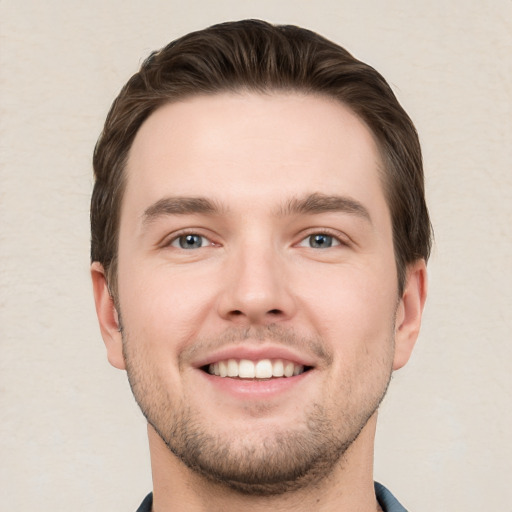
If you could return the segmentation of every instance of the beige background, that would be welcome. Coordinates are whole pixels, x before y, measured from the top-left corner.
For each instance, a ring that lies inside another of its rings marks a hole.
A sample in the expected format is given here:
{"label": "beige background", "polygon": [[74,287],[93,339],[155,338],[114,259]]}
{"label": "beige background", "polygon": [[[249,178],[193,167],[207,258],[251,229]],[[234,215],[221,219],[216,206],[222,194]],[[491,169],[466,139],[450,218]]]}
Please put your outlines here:
{"label": "beige background", "polygon": [[136,407],[123,374],[108,366],[95,318],[88,272],[88,214],[91,185],[91,151],[115,94],[149,52],[183,33],[225,20],[252,17],[303,25],[323,33],[382,71],[419,128],[424,150],[429,204],[436,233],[436,246],[430,266],[430,291],[423,331],[410,365],[396,375],[382,410],[376,452],[376,478],[388,485],[412,512],[512,510],[511,374],[512,358],[512,1],[508,0],[318,0],[245,1],[105,0],[1,0],[0,5],[0,172],[0,310],[0,509],[22,511],[133,511],[151,486],[144,422]]}

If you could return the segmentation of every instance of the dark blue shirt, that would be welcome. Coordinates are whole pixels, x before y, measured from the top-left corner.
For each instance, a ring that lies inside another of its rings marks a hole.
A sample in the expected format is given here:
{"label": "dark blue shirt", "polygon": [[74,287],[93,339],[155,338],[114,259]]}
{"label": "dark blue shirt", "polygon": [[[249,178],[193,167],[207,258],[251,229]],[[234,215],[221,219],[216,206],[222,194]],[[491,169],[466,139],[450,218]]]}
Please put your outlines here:
{"label": "dark blue shirt", "polygon": [[[384,512],[408,512],[385,487],[377,482],[375,482],[375,490],[378,502]],[[153,498],[151,492],[144,500],[140,506],[137,510],[137,512],[151,512]]]}

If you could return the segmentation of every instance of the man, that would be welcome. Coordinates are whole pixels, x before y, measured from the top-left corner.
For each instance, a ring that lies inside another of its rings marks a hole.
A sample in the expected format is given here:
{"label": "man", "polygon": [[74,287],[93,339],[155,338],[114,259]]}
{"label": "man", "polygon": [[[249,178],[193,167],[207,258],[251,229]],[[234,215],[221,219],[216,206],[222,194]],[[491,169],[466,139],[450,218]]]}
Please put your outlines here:
{"label": "man", "polygon": [[110,364],[127,372],[132,391],[147,420],[154,488],[138,511],[214,511],[241,510],[346,511],[405,510],[383,486],[372,483],[373,447],[378,407],[386,391],[392,372],[406,364],[417,337],[426,293],[426,264],[430,249],[430,224],[425,201],[420,148],[414,126],[379,73],[322,36],[296,27],[271,25],[257,20],[221,24],[186,36],[153,53],[125,86],[112,106],[94,154],[95,184],[92,201],[92,276],[97,313]]}

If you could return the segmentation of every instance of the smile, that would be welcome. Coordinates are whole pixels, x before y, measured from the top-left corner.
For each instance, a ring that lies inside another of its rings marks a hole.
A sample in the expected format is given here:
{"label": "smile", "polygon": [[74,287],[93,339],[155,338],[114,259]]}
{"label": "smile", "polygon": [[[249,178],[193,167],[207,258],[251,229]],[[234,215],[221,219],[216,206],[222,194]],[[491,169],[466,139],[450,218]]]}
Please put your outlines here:
{"label": "smile", "polygon": [[209,364],[205,369],[209,374],[221,377],[237,378],[244,379],[264,379],[299,376],[310,368],[284,359],[262,359],[255,361],[247,359],[228,359]]}

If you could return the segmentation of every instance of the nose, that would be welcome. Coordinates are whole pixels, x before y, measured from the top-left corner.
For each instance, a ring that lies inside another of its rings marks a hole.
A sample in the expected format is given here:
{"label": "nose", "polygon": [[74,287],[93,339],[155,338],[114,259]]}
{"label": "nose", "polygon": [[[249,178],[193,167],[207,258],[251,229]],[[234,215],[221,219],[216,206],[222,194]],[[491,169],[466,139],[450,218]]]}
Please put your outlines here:
{"label": "nose", "polygon": [[286,263],[286,258],[271,247],[263,248],[260,243],[242,247],[233,254],[227,263],[226,278],[223,287],[223,291],[219,301],[219,313],[221,317],[239,325],[265,325],[290,319],[295,313],[296,306],[291,289],[292,285]]}

